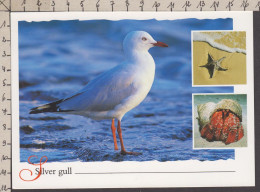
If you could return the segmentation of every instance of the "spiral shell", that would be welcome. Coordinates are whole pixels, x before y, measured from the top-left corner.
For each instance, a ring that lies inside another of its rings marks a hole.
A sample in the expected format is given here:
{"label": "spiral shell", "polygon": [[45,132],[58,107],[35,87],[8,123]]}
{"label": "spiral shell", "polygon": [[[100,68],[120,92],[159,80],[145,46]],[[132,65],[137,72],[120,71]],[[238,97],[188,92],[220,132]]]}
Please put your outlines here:
{"label": "spiral shell", "polygon": [[198,115],[198,120],[200,128],[204,127],[204,126],[210,122],[210,118],[216,108],[216,104],[212,102],[208,102],[208,103],[198,105],[197,107]]}
{"label": "spiral shell", "polygon": [[222,100],[218,103],[217,104],[215,109],[214,112],[218,110],[227,109],[228,109],[238,116],[241,122],[242,122],[242,109],[239,103],[231,99],[224,99]]}

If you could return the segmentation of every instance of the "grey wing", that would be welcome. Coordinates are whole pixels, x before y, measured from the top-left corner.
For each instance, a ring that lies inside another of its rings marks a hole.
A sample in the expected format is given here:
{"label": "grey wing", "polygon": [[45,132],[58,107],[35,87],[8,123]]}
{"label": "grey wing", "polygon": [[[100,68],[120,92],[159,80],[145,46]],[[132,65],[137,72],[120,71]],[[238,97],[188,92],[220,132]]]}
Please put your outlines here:
{"label": "grey wing", "polygon": [[105,111],[112,110],[126,98],[135,93],[136,89],[133,82],[133,75],[129,73],[128,69],[120,66],[102,74],[92,81],[83,89],[74,95],[64,99],[59,105],[59,109],[67,111]]}

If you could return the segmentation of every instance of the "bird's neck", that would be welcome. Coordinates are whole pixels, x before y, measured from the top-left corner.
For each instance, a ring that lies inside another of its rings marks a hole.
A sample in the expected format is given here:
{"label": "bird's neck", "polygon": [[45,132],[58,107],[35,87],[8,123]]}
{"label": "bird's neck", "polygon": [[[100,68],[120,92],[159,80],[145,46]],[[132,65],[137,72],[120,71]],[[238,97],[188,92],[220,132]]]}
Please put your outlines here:
{"label": "bird's neck", "polygon": [[128,61],[129,62],[133,63],[133,64],[137,63],[142,64],[143,62],[143,64],[151,62],[154,63],[154,61],[152,57],[148,51],[149,50],[128,50],[130,51],[126,51],[125,54],[126,58]]}

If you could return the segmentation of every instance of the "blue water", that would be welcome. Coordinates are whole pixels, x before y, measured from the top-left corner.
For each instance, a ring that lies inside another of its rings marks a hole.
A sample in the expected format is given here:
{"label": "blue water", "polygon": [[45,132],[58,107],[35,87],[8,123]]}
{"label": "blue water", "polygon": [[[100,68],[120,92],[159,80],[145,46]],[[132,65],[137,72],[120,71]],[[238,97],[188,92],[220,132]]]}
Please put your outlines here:
{"label": "blue water", "polygon": [[[164,21],[149,20],[143,21],[128,20],[114,21],[101,20],[85,21],[20,22],[19,23],[19,68],[20,100],[20,161],[26,161],[30,155],[42,156],[46,155],[49,161],[147,161],[152,160],[165,161],[188,160],[193,159],[202,160],[234,159],[234,150],[192,150],[192,93],[229,93],[233,92],[233,87],[225,87],[191,88],[191,30],[233,30],[233,24],[232,19],[201,20],[191,19],[186,20]],[[170,48],[152,48],[150,51],[156,63],[156,74],[153,86],[146,99],[137,107],[126,114],[122,121],[122,128],[125,147],[129,151],[142,152],[139,156],[122,155],[114,150],[112,134],[110,128],[110,121],[96,121],[79,116],[47,113],[32,115],[28,114],[30,108],[59,99],[81,88],[99,74],[115,66],[124,59],[122,51],[122,40],[127,33],[134,30],[143,30],[148,32],[157,40],[168,44]]]}

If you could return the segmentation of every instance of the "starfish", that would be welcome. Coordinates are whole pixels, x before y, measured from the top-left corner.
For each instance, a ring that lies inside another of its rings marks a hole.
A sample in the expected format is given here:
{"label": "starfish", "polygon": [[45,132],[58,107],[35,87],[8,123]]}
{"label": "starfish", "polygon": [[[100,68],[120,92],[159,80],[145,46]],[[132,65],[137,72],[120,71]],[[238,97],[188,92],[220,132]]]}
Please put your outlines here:
{"label": "starfish", "polygon": [[203,65],[199,67],[203,67],[207,68],[210,76],[210,78],[212,78],[215,71],[216,70],[221,71],[225,71],[228,69],[225,69],[220,66],[222,61],[227,57],[222,57],[221,59],[215,60],[214,60],[212,56],[208,53],[208,63],[204,65]]}

